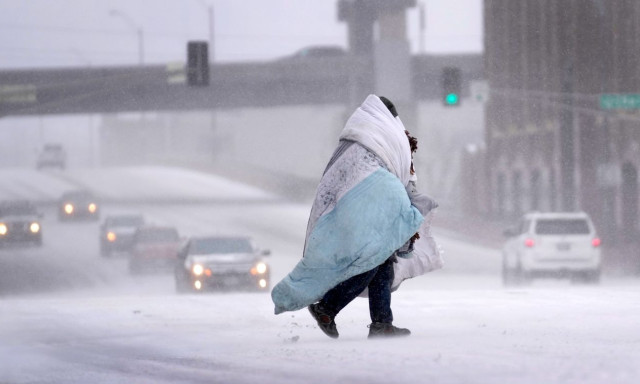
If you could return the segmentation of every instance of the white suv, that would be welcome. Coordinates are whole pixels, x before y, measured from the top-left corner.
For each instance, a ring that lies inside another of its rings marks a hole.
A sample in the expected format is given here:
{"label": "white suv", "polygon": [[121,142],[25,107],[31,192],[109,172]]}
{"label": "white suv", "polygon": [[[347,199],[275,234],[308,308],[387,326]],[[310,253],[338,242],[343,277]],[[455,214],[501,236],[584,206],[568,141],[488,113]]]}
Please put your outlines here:
{"label": "white suv", "polygon": [[508,286],[527,282],[537,276],[566,277],[581,281],[592,283],[599,283],[601,271],[601,241],[597,235],[593,223],[587,214],[583,212],[574,213],[530,213],[523,216],[516,227],[505,231],[508,238],[503,247],[503,283]]}

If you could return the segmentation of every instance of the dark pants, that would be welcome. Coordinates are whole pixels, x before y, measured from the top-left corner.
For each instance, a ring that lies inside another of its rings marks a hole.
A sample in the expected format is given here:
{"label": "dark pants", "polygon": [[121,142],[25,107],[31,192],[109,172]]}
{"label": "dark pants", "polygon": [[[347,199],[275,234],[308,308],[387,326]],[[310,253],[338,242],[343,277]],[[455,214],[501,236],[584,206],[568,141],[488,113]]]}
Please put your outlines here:
{"label": "dark pants", "polygon": [[321,306],[335,316],[349,303],[359,295],[366,288],[368,288],[369,303],[370,315],[372,322],[392,323],[393,319],[391,308],[391,286],[394,276],[392,257],[386,261],[386,262],[371,270],[352,277],[338,285],[326,293],[320,302]]}

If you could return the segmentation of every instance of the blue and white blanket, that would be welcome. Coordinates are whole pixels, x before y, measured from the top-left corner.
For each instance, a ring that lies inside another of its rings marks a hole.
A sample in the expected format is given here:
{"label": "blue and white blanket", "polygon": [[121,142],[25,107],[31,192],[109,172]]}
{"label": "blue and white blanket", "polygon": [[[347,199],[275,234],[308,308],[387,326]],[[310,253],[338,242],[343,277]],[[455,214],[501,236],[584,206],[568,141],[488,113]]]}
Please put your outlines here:
{"label": "blue and white blanket", "polygon": [[411,202],[407,189],[410,179],[411,152],[403,124],[399,118],[393,116],[377,96],[371,94],[348,120],[340,136],[341,143],[330,162],[319,184],[309,220],[303,257],[291,272],[272,289],[272,296],[276,314],[301,309],[319,300],[328,290],[351,277],[370,270],[381,264],[408,241],[420,228],[425,218]]}

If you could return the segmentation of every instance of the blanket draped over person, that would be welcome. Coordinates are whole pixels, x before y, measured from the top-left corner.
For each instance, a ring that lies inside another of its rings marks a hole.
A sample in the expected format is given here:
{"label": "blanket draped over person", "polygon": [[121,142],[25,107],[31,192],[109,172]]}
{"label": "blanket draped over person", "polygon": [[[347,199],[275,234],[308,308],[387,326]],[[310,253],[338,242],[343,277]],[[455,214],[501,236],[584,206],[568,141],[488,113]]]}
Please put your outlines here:
{"label": "blanket draped over person", "polygon": [[340,136],[340,142],[319,184],[308,224],[303,257],[289,274],[274,287],[271,294],[275,307],[275,313],[298,310],[318,301],[327,291],[351,277],[370,270],[383,263],[419,230],[424,220],[423,213],[411,203],[407,188],[410,180],[411,152],[405,129],[400,119],[393,116],[377,95],[370,95],[348,120]]}

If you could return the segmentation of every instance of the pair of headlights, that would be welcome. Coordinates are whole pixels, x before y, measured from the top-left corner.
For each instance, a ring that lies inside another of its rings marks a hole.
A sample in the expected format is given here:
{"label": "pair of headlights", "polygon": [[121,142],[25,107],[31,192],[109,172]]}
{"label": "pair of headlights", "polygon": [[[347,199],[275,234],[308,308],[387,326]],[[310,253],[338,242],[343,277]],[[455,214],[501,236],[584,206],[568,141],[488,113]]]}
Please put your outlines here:
{"label": "pair of headlights", "polygon": [[[70,215],[75,211],[75,206],[71,203],[67,203],[64,206],[64,212]],[[87,210],[91,213],[95,213],[97,210],[97,206],[95,203],[91,203],[87,206]]]}
{"label": "pair of headlights", "polygon": [[[29,230],[34,234],[39,232],[40,230],[40,226],[38,222],[32,222],[29,227]],[[0,223],[0,236],[5,236],[8,232],[8,226],[4,223]]]}

